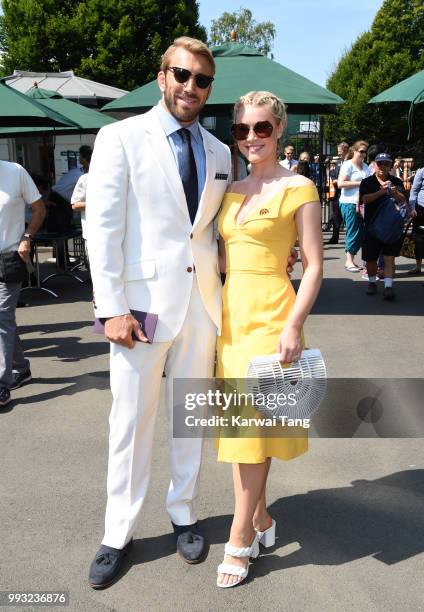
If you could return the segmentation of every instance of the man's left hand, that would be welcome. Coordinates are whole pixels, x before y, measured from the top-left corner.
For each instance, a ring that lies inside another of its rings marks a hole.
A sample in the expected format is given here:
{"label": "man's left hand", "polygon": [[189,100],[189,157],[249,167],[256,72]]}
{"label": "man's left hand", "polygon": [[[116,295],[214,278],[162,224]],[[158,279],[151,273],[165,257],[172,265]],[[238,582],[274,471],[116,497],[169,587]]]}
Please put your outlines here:
{"label": "man's left hand", "polygon": [[18,253],[21,258],[25,262],[29,260],[30,253],[31,247],[30,240],[28,239],[22,239],[18,247]]}
{"label": "man's left hand", "polygon": [[297,261],[298,257],[298,252],[296,248],[294,247],[293,246],[288,257],[286,270],[288,275],[290,276],[293,271],[294,266]]}

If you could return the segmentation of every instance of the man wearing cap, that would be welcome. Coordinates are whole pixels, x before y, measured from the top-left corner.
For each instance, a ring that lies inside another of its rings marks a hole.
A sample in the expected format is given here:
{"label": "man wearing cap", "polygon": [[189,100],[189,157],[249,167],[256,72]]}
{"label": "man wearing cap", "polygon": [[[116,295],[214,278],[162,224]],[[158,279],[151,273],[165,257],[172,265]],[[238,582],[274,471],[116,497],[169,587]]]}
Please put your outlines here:
{"label": "man wearing cap", "polygon": [[377,261],[380,254],[384,256],[384,269],[385,273],[383,299],[391,301],[396,297],[392,286],[395,272],[395,257],[399,256],[401,247],[401,239],[389,244],[382,242],[370,233],[368,228],[378,213],[381,206],[385,205],[384,200],[389,196],[393,198],[399,206],[404,206],[406,201],[403,183],[399,178],[389,173],[392,165],[392,159],[388,153],[380,153],[375,157],[376,169],[375,174],[362,180],[360,187],[359,198],[365,209],[364,215],[365,229],[362,247],[362,258],[366,263],[369,282],[366,295],[375,295],[377,291]]}

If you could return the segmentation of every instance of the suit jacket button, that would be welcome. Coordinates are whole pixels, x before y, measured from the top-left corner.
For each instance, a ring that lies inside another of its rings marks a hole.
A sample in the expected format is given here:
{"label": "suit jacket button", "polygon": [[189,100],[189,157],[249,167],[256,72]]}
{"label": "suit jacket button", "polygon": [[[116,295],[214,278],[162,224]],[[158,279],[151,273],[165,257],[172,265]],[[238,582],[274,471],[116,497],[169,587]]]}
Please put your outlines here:
{"label": "suit jacket button", "polygon": [[193,237],[193,233],[190,234],[190,239],[194,238]]}
{"label": "suit jacket button", "polygon": [[187,268],[187,272],[191,273],[193,270],[194,269],[190,266],[188,267]]}

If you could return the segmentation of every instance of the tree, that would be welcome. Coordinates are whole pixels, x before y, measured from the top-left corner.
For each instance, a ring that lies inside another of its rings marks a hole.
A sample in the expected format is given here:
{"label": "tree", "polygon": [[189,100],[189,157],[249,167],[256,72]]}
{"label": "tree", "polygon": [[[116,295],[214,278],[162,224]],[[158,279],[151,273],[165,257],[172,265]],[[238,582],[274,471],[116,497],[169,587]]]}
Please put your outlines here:
{"label": "tree", "polygon": [[340,107],[339,113],[326,121],[325,136],[333,143],[343,140],[351,141],[361,138],[374,142],[382,140],[397,146],[406,141],[407,129],[407,110],[404,106],[372,105],[367,104],[370,98],[407,77],[424,68],[424,5],[422,0],[385,0],[377,14],[370,30],[361,35],[342,57],[327,82],[327,87],[345,99],[346,103]]}
{"label": "tree", "polygon": [[154,78],[160,64],[161,54],[177,36],[187,35],[206,40],[206,31],[198,22],[198,2],[194,0],[180,0],[174,4],[163,0],[3,0],[3,14],[0,18],[0,50],[4,53],[1,59],[3,73],[9,74],[15,69],[52,72],[73,69],[80,76],[129,90]]}
{"label": "tree", "polygon": [[264,22],[258,23],[252,17],[252,12],[248,9],[241,8],[237,11],[232,13],[224,12],[217,20],[212,20],[210,30],[210,45],[219,45],[230,41],[231,32],[235,31],[237,35],[237,41],[243,44],[250,45],[257,48],[261,52],[266,55],[271,51],[276,33],[275,25],[271,22]]}

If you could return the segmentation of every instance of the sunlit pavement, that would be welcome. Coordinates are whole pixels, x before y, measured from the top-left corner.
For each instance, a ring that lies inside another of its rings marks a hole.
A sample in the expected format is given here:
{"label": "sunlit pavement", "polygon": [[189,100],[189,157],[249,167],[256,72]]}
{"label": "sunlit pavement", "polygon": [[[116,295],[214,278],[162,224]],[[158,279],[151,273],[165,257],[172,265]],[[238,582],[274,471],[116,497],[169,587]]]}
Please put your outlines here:
{"label": "sunlit pavement", "polygon": [[[292,611],[391,610],[417,610],[422,608],[423,547],[424,455],[422,439],[311,439],[309,454],[288,463],[274,461],[269,482],[269,505],[278,525],[278,542],[252,565],[248,582],[234,589],[220,590],[215,587],[217,565],[222,561],[223,547],[228,535],[233,505],[230,465],[217,464],[211,440],[206,441],[198,505],[199,517],[211,547],[204,563],[191,567],[177,557],[164,504],[168,481],[166,442],[167,426],[163,409],[158,416],[151,485],[124,575],[112,588],[94,592],[87,584],[88,566],[102,539],[104,514],[109,406],[107,345],[91,332],[92,316],[90,284],[79,285],[70,279],[53,279],[50,285],[60,293],[59,301],[46,295],[22,294],[30,306],[17,310],[21,335],[35,380],[13,393],[14,401],[1,414],[0,538],[1,544],[1,591],[69,591],[70,610],[131,612],[157,610],[285,610]],[[424,319],[424,278],[404,275],[413,262],[399,259],[396,302],[382,302],[382,281],[375,296],[365,296],[366,280],[343,269],[343,245],[325,247],[325,278],[319,299],[306,327],[307,346],[321,348],[331,377],[423,378]]]}

